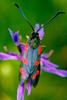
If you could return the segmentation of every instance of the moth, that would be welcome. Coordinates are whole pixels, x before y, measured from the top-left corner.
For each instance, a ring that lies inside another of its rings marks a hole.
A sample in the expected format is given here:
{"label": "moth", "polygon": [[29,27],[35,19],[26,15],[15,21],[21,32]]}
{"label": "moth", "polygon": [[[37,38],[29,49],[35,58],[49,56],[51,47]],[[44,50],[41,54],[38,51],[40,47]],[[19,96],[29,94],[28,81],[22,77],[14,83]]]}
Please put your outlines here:
{"label": "moth", "polygon": [[[19,54],[18,54],[11,52],[4,53],[0,52],[0,60],[15,60],[20,61],[21,65],[20,63],[19,73],[19,77],[20,79],[17,91],[17,100],[24,100],[24,90],[26,89],[28,97],[29,96],[31,92],[32,86],[35,87],[36,87],[39,81],[41,71],[50,73],[55,74],[62,77],[67,77],[67,72],[66,70],[58,69],[59,66],[53,63],[49,60],[49,57],[52,55],[53,51],[54,50],[50,50],[48,53],[44,53],[44,51],[45,47],[41,45],[41,40],[43,39],[44,35],[44,27],[55,18],[59,15],[63,14],[65,12],[58,12],[52,17],[48,20],[46,24],[41,25],[41,26],[38,24],[35,25],[35,29],[32,25],[28,19],[25,15],[23,11],[19,6],[16,2],[15,5],[18,9],[19,11],[22,15],[31,28],[32,30],[32,32],[30,38],[28,35],[27,38],[26,44],[22,43],[19,41],[19,37],[18,32],[13,32],[9,27],[8,30],[12,39],[16,46],[19,51]],[[26,87],[25,85],[26,83]]]}

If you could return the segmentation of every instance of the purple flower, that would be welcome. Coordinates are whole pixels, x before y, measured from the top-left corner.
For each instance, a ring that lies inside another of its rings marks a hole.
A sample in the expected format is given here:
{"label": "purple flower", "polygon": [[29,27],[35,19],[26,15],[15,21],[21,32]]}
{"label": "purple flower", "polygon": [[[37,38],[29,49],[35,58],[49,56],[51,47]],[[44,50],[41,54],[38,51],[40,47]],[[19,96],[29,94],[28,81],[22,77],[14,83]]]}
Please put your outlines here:
{"label": "purple flower", "polygon": [[[35,32],[37,32],[37,30],[39,35],[40,40],[42,40],[44,35],[44,28],[42,28],[38,31],[39,27],[40,29],[40,25],[38,24],[36,24],[35,27]],[[43,25],[41,25],[41,26],[42,26]]]}
{"label": "purple flower", "polygon": [[[11,36],[13,41],[17,47],[20,53],[21,54],[16,54],[11,52],[5,53],[7,54],[0,52],[0,60],[16,60],[21,62],[22,63],[26,64],[28,63],[27,59],[24,59],[24,58],[26,55],[23,53],[28,51],[28,45],[27,44],[23,44],[22,42],[22,45],[19,41],[18,34],[18,32],[15,32],[15,33],[9,28],[8,30],[10,34],[10,36]],[[40,66],[41,68],[40,69],[45,72],[51,73],[62,77],[67,77],[67,71],[66,70],[62,70],[58,68],[59,66],[55,64],[53,64],[53,63],[49,61],[49,57],[51,56],[53,52],[51,50],[49,53],[41,54],[40,57]],[[33,76],[30,74],[29,75],[28,68],[30,66],[31,68],[32,66],[31,67],[29,63],[29,65],[28,67],[27,65],[26,66],[26,70],[24,66],[24,70],[23,68],[20,68],[20,72],[22,73],[21,80],[18,86],[17,93],[17,100],[24,100],[24,95],[25,85],[24,87],[25,83],[26,78],[27,80],[27,87],[26,85],[27,94],[30,95],[33,84],[33,81],[30,79],[28,79],[29,76]],[[44,28],[42,28],[38,31],[39,37],[39,39],[42,40],[44,35]],[[41,25],[37,24],[36,23],[35,28],[36,33],[37,31],[40,27],[40,26]],[[32,55],[33,51],[32,48],[30,53],[29,53],[32,59]],[[36,72],[35,77],[39,72],[37,69],[37,74]],[[37,48],[35,53],[34,51],[34,55],[37,51]],[[31,64],[31,59],[29,59],[30,61]],[[37,65],[39,63],[38,61]],[[24,54],[24,56],[22,55]],[[22,77],[24,76],[24,78]],[[29,70],[30,72],[30,69]],[[23,78],[23,81],[22,79]]]}

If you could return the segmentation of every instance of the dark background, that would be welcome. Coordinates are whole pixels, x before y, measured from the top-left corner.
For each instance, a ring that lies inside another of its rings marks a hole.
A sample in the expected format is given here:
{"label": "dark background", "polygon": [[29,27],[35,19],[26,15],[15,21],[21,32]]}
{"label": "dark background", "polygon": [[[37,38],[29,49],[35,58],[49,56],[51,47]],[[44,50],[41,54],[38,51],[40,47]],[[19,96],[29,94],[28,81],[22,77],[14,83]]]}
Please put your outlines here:
{"label": "dark background", "polygon": [[[14,31],[19,31],[19,35],[20,33],[22,36],[22,40],[25,44],[26,40],[26,35],[30,35],[31,31],[31,29],[19,12],[15,6],[14,5],[15,1],[16,2],[23,8],[23,10],[33,25],[33,26],[37,23],[43,24],[44,23],[53,15],[59,10],[60,11],[65,11],[66,13],[66,14],[59,16],[54,20],[46,27],[45,28],[45,35],[43,41],[42,39],[42,44],[47,46],[46,51],[48,51],[52,49],[54,49],[54,55],[49,59],[53,62],[59,65],[59,68],[63,69],[67,69],[67,0],[0,0],[0,51],[3,52],[4,52],[3,47],[5,45],[7,45],[8,49],[13,52],[18,52],[16,47],[11,39],[11,38],[8,32],[8,27],[9,27]],[[38,86],[35,88],[33,88],[30,96],[28,98],[25,92],[25,100],[67,100],[67,78],[62,78],[58,76],[47,73],[41,73],[40,80]],[[18,84],[18,71],[20,63],[21,62],[13,61],[0,61],[0,100],[16,100],[16,92]]]}

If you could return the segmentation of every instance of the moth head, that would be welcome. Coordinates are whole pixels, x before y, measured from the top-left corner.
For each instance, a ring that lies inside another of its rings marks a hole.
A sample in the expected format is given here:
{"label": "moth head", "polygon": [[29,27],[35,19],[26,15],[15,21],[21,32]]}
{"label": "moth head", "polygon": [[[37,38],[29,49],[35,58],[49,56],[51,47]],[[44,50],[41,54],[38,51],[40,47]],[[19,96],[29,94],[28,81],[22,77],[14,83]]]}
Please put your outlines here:
{"label": "moth head", "polygon": [[32,34],[28,42],[29,42],[30,47],[35,48],[37,48],[38,47],[40,43],[39,34],[35,32],[32,32]]}

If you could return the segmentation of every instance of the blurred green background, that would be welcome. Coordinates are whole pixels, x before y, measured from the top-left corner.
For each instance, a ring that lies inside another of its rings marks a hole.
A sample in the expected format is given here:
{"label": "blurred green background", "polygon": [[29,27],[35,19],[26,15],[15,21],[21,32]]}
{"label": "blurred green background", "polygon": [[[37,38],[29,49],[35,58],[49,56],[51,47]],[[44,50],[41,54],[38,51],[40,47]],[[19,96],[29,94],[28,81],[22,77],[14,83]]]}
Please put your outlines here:
{"label": "blurred green background", "polygon": [[[67,0],[0,0],[0,52],[4,52],[3,47],[5,45],[7,45],[8,49],[13,52],[18,52],[16,47],[11,39],[11,38],[8,32],[8,27],[9,27],[14,31],[19,31],[19,35],[20,33],[22,36],[22,41],[25,42],[26,40],[26,35],[30,35],[31,29],[19,12],[15,6],[14,7],[14,2],[17,2],[23,9],[23,10],[33,25],[33,26],[37,23],[43,24],[44,23],[53,15],[59,10],[61,11],[65,11],[66,13],[66,14],[62,15],[58,17],[49,24],[45,29],[45,35],[43,41],[42,39],[42,44],[47,46],[46,51],[48,51],[52,49],[54,49],[54,55],[49,59],[53,62],[57,64],[58,64],[61,69],[67,69],[67,6]],[[40,79],[39,83],[37,87],[32,89],[31,95],[28,98],[25,93],[25,100],[62,100],[67,100],[67,78],[62,78],[58,76],[47,73],[41,73]],[[18,84],[18,71],[20,63],[21,62],[13,61],[0,61],[0,100],[16,100],[16,92]]]}

